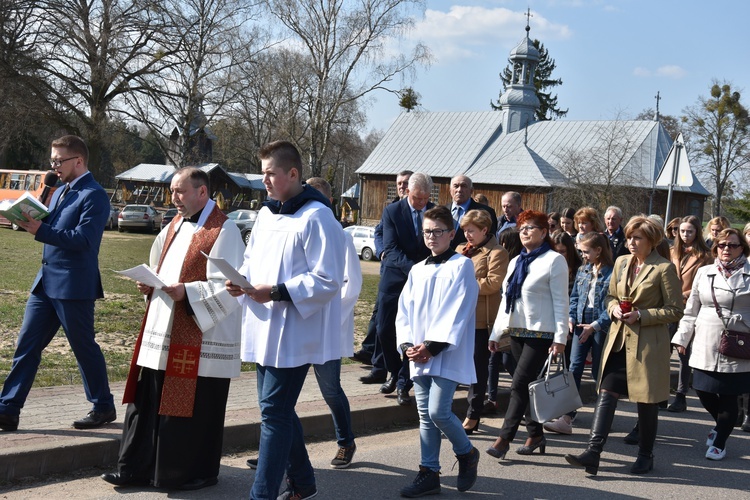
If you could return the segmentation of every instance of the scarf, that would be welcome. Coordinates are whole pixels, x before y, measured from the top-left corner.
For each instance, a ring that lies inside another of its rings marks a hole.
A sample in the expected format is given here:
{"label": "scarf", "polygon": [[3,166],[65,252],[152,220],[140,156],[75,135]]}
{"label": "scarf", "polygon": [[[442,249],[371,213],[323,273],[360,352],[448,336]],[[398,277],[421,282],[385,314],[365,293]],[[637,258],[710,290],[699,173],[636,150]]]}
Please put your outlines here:
{"label": "scarf", "polygon": [[505,312],[509,313],[514,310],[516,301],[521,295],[521,290],[523,283],[527,277],[530,264],[539,256],[551,250],[549,243],[545,241],[540,246],[531,252],[527,252],[526,248],[523,248],[516,261],[514,270],[508,282],[506,290],[506,307]]}
{"label": "scarf", "polygon": [[718,269],[723,275],[727,279],[729,278],[738,271],[743,268],[748,258],[744,255],[740,255],[739,257],[725,264],[718,257],[715,259],[715,263]]}
{"label": "scarf", "polygon": [[489,242],[489,241],[492,236],[490,233],[486,238],[480,245],[474,246],[470,243],[467,242],[466,246],[462,249],[461,253],[465,256],[470,258],[477,253],[477,251]]}

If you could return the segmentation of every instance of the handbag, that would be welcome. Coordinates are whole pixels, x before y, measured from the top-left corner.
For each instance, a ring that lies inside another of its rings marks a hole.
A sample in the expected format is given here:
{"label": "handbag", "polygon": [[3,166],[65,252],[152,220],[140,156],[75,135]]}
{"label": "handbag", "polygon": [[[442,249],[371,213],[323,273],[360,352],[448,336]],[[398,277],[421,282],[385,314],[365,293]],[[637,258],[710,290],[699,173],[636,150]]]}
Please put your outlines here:
{"label": "handbag", "polygon": [[[714,278],[712,275],[711,286],[712,297],[717,314],[724,325],[720,340],[718,351],[725,356],[740,359],[750,359],[750,333],[731,330],[727,329],[727,324],[721,312],[721,308],[718,304],[715,293],[713,283]],[[732,291],[733,295],[732,306],[730,310],[730,314],[733,309],[734,301],[734,291]]]}
{"label": "handbag", "polygon": [[511,338],[510,334],[509,329],[504,329],[497,341],[497,345],[496,352],[507,352],[511,350]]}
{"label": "handbag", "polygon": [[535,421],[541,423],[547,422],[582,407],[582,402],[573,376],[569,371],[566,364],[564,355],[558,355],[557,370],[552,374],[553,355],[551,352],[537,379],[529,384],[529,401],[531,418]]}

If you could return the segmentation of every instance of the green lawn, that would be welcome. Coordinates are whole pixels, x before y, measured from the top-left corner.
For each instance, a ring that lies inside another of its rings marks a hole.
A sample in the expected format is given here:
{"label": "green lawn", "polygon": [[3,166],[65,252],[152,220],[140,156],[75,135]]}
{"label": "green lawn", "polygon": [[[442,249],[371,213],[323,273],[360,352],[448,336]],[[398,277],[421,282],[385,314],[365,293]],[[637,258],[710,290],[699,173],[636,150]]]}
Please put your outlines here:
{"label": "green lawn", "polygon": [[[147,234],[105,231],[99,258],[105,298],[96,302],[95,328],[98,340],[103,349],[112,381],[122,380],[126,377],[132,352],[132,347],[138,334],[145,306],[142,296],[138,293],[132,281],[121,277],[113,272],[147,262],[150,248],[155,236]],[[30,287],[40,267],[42,246],[26,233],[0,227],[0,253],[3,257],[3,270],[0,279],[0,381],[4,380],[9,370]],[[35,385],[39,387],[81,383],[74,357],[61,330],[44,353]],[[365,275],[363,288],[355,313],[355,343],[357,347],[365,334],[377,293],[378,276]],[[243,364],[243,370],[251,369],[251,364]]]}

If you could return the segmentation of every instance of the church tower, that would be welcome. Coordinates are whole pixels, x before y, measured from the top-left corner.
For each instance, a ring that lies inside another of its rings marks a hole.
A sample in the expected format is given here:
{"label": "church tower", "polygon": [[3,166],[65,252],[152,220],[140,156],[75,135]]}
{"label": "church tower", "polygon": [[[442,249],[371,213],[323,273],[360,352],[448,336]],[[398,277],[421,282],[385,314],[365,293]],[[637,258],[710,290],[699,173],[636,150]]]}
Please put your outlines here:
{"label": "church tower", "polygon": [[534,46],[529,37],[530,28],[527,16],[526,37],[510,52],[510,60],[513,68],[511,81],[505,92],[500,98],[499,102],[503,119],[502,128],[504,133],[510,133],[518,131],[536,121],[535,114],[540,105],[534,84],[534,75],[540,59],[539,52]]}

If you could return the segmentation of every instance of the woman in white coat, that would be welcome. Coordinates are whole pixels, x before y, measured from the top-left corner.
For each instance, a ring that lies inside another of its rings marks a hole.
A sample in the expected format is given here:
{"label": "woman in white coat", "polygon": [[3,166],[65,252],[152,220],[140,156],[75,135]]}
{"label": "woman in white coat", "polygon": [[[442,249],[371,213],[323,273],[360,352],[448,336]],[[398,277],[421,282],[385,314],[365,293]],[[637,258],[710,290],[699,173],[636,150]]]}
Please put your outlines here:
{"label": "woman in white coat", "polygon": [[706,459],[721,460],[726,456],[726,442],[737,420],[738,409],[737,396],[746,392],[750,384],[750,360],[726,356],[718,351],[723,330],[750,332],[750,264],[747,258],[750,253],[750,247],[739,230],[731,228],[722,230],[713,240],[712,253],[716,259],[714,263],[699,269],[694,280],[692,290],[677,332],[671,341],[682,354],[693,340],[689,364],[694,369],[693,386],[702,404],[715,420],[715,427],[708,433]]}

